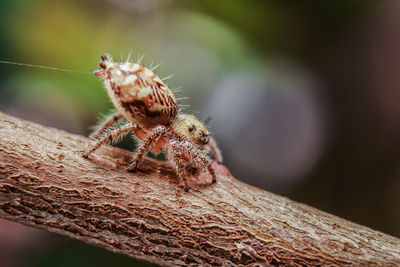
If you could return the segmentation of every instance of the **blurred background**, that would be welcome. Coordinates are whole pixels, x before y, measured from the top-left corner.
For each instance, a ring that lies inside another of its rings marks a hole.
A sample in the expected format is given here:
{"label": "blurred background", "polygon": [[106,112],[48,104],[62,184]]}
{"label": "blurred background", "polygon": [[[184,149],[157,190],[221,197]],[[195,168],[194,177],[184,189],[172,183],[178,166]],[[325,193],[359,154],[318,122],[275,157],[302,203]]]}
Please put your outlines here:
{"label": "blurred background", "polygon": [[[188,96],[186,112],[195,114],[200,120],[212,116],[209,126],[222,150],[225,164],[235,177],[243,181],[394,236],[400,237],[400,52],[400,2],[395,0],[369,1],[365,0],[339,1],[232,1],[100,0],[96,1],[22,0],[1,0],[0,5],[0,60],[28,63],[88,72],[95,70],[103,51],[125,60],[131,50],[133,59],[145,54],[142,63],[146,66],[162,62],[156,73],[161,77],[174,73],[168,84],[171,88],[184,86],[178,96]],[[90,126],[96,124],[97,118],[112,108],[99,79],[91,74],[72,73],[0,64],[0,111],[78,134],[88,135]],[[146,264],[88,245],[0,219],[0,266],[97,266]],[[133,144],[127,144],[126,149],[134,149]]]}

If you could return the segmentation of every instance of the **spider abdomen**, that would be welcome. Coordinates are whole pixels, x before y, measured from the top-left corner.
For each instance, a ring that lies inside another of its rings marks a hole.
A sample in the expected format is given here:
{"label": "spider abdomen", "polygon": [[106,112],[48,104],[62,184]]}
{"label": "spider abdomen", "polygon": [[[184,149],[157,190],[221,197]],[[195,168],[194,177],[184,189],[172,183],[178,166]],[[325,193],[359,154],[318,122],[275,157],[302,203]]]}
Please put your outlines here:
{"label": "spider abdomen", "polygon": [[145,129],[152,128],[157,125],[163,125],[167,124],[175,118],[178,109],[176,100],[172,92],[162,80],[150,70],[138,64],[129,62],[117,62],[115,63],[105,62],[106,68],[101,72],[106,90],[116,108],[123,114],[125,118]]}

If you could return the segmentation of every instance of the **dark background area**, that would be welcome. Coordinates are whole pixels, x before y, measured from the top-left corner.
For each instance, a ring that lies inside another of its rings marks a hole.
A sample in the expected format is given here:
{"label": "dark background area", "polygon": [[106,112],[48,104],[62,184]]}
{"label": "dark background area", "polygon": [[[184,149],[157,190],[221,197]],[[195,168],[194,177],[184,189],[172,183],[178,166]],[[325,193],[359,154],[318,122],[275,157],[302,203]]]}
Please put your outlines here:
{"label": "dark background area", "polygon": [[[0,60],[42,65],[87,72],[95,70],[103,51],[125,60],[131,50],[134,60],[145,54],[142,64],[148,66],[163,62],[156,72],[160,77],[175,74],[167,83],[171,88],[184,86],[178,96],[190,96],[185,111],[203,119],[211,116],[210,128],[222,150],[225,164],[238,179],[391,235],[400,237],[400,52],[400,2],[395,0],[369,1],[233,1],[229,0],[205,1],[119,0],[115,1],[3,0],[0,4]],[[72,73],[0,64],[0,111],[78,134],[88,135],[97,118],[112,108],[99,79],[92,74]],[[0,219],[0,266],[97,266],[146,264],[88,245]],[[134,144],[125,141],[127,149],[134,149]]]}

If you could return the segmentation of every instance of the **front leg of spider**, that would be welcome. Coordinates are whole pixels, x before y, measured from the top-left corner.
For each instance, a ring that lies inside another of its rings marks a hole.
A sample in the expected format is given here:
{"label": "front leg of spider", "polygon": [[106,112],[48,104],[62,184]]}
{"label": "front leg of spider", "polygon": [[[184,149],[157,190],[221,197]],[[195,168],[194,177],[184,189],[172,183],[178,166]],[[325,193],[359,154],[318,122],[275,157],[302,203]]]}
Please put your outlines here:
{"label": "front leg of spider", "polygon": [[218,146],[213,137],[211,137],[209,141],[208,145],[215,157],[215,159],[220,165],[223,161],[222,153],[218,147]]}
{"label": "front leg of spider", "polygon": [[192,161],[196,163],[204,168],[207,168],[212,177],[212,183],[216,183],[216,176],[215,171],[212,165],[212,162],[204,152],[195,146],[194,147],[191,143],[185,142],[185,144],[183,145],[190,156],[192,160]]}
{"label": "front leg of spider", "polygon": [[166,133],[166,127],[165,127],[161,125],[156,127],[148,134],[148,135],[143,142],[143,143],[139,149],[138,152],[130,165],[127,170],[129,172],[134,172],[138,165],[140,161],[152,143],[158,139],[163,135]]}
{"label": "front leg of spider", "polygon": [[183,155],[182,146],[177,142],[174,141],[170,143],[171,148],[169,149],[168,150],[168,157],[170,161],[172,161],[173,165],[175,168],[176,173],[177,173],[180,180],[180,185],[184,188],[185,192],[189,192],[189,189],[186,178],[186,169],[187,163],[184,159]]}
{"label": "front leg of spider", "polygon": [[91,154],[99,148],[104,144],[116,138],[127,131],[136,129],[136,127],[133,123],[129,123],[121,128],[119,128],[115,130],[109,134],[104,137],[100,140],[88,151],[85,154],[81,155],[85,158],[88,158],[90,154]]}

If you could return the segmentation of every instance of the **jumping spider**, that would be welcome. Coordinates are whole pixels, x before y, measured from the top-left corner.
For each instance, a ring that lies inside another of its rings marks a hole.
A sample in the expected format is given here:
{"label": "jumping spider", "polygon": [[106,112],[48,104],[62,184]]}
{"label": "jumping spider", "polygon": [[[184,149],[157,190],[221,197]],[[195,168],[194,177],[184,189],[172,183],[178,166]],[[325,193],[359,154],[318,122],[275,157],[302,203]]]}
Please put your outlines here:
{"label": "jumping spider", "polygon": [[[161,79],[151,70],[146,68],[138,63],[133,63],[128,60],[124,62],[114,62],[109,55],[102,55],[98,69],[93,73],[102,79],[107,92],[118,112],[108,119],[92,137],[101,139],[88,151],[82,156],[86,158],[103,144],[131,130],[143,142],[127,171],[134,171],[148,149],[155,154],[163,150],[174,167],[180,179],[180,183],[188,192],[188,185],[186,179],[186,167],[192,164],[207,169],[212,177],[212,182],[216,183],[216,175],[210,158],[207,154],[207,149],[211,149],[218,163],[222,161],[221,154],[215,142],[211,137],[206,127],[197,119],[193,116],[179,113],[177,101],[173,93]],[[104,135],[112,125],[125,117],[128,123]]]}

